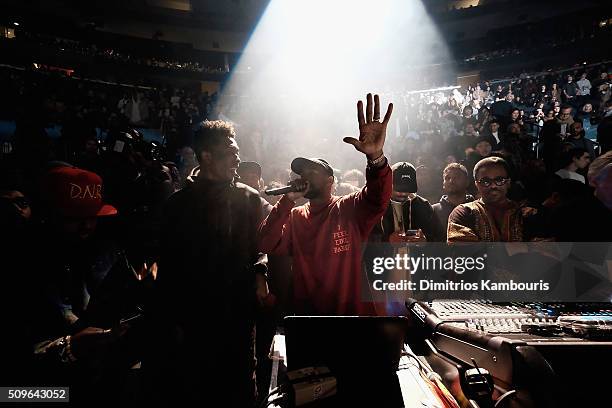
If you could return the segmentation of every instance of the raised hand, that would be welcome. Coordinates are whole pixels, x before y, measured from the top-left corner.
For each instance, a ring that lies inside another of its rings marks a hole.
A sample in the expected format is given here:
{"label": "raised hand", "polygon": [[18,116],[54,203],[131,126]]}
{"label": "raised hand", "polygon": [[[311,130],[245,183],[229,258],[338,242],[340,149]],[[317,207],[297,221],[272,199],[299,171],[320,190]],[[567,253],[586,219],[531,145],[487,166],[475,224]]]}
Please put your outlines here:
{"label": "raised hand", "polygon": [[380,102],[378,94],[373,96],[369,93],[366,100],[366,111],[364,117],[363,103],[360,99],[357,104],[357,111],[359,127],[359,139],[351,137],[345,137],[343,141],[352,145],[359,151],[367,155],[368,159],[373,160],[379,158],[383,153],[383,148],[386,136],[386,129],[393,110],[393,103],[389,104],[384,119],[380,123]]}

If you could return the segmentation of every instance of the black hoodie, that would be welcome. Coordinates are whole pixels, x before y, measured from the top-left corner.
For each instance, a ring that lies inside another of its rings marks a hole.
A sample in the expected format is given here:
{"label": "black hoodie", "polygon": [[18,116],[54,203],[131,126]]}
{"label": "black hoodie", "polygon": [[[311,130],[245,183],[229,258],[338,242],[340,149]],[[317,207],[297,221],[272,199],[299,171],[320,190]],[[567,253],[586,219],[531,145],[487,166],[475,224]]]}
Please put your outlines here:
{"label": "black hoodie", "polygon": [[[405,230],[411,229],[416,230],[421,229],[424,233],[428,242],[443,242],[445,237],[444,232],[429,202],[423,197],[416,195],[414,199],[403,203],[403,217]],[[373,231],[374,234],[381,234],[382,241],[385,242],[389,240],[389,236],[394,232],[394,220],[393,207],[390,203],[379,224]]]}

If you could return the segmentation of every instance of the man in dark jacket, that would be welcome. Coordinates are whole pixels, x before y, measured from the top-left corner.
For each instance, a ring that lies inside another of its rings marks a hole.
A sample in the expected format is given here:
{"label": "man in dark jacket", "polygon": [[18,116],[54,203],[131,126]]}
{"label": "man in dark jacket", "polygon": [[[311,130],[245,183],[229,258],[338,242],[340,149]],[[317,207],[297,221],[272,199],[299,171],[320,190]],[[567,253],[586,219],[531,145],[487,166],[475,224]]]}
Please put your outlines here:
{"label": "man in dark jacket", "polygon": [[381,233],[382,241],[387,242],[417,241],[441,242],[444,238],[442,228],[429,202],[417,194],[418,187],[416,176],[416,170],[412,164],[405,162],[400,162],[392,165],[393,177],[393,190],[391,200],[387,209],[375,231]]}
{"label": "man in dark jacket", "polygon": [[582,122],[575,122],[570,125],[569,130],[569,134],[566,141],[572,145],[576,148],[581,148],[587,151],[589,154],[591,161],[595,159],[597,155],[597,152],[595,148],[595,143],[589,139],[585,138],[585,133]]}
{"label": "man in dark jacket", "polygon": [[[379,222],[373,230],[364,254],[366,268],[373,263],[372,256],[380,256],[381,247],[375,243],[384,242],[398,243],[403,242],[440,242],[443,238],[443,232],[439,222],[428,200],[416,194],[418,188],[416,174],[416,170],[412,164],[405,162],[398,162],[392,166],[392,194],[387,208]],[[394,293],[385,293],[385,299],[375,298],[380,302],[385,302],[385,314],[393,315],[402,314],[404,305],[402,299],[407,293],[399,291]],[[404,271],[396,270],[389,273],[388,281],[397,281],[410,278]],[[385,256],[391,257],[406,254],[405,248],[392,248],[387,245]],[[368,279],[375,279],[372,270],[368,268]]]}
{"label": "man in dark jacket", "polygon": [[481,135],[488,140],[491,145],[492,150],[497,150],[498,147],[503,137],[502,133],[500,129],[500,122],[495,118],[488,122],[487,130]]}
{"label": "man in dark jacket", "polygon": [[262,301],[267,295],[265,260],[257,252],[255,236],[262,217],[261,201],[257,191],[235,180],[240,161],[233,128],[224,121],[204,121],[194,137],[194,151],[200,164],[192,173],[185,187],[169,198],[165,211],[156,293],[152,312],[151,339],[152,345],[148,363],[143,361],[143,368],[151,374],[152,396],[157,403],[180,400],[186,402],[223,401],[226,406],[246,407],[253,405],[255,397],[253,339],[256,300]]}
{"label": "man in dark jacket", "polygon": [[441,197],[440,201],[432,206],[434,212],[443,228],[444,239],[446,240],[446,232],[448,224],[448,218],[453,209],[458,205],[475,200],[473,196],[466,193],[470,179],[466,167],[458,163],[450,163],[443,171],[443,190],[445,194]]}
{"label": "man in dark jacket", "polygon": [[505,96],[503,100],[499,100],[492,104],[491,109],[491,115],[495,116],[499,120],[502,129],[506,129],[506,128],[510,122],[510,116],[511,112],[514,107],[514,95],[509,91]]}

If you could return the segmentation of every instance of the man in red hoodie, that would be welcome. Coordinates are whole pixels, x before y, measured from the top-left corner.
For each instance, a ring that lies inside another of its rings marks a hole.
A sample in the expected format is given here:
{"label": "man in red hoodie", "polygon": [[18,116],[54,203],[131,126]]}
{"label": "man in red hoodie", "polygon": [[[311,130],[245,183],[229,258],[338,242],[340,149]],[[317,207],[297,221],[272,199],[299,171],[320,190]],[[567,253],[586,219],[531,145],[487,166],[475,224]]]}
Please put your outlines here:
{"label": "man in red hoodie", "polygon": [[[341,197],[331,195],[334,178],[332,168],[325,160],[297,158],[291,163],[291,169],[302,177],[292,182],[297,190],[282,197],[261,225],[258,234],[259,250],[269,254],[289,254],[293,256],[294,292],[294,305],[296,314],[309,315],[376,315],[374,304],[363,296],[362,286],[368,283],[362,281],[362,247],[375,223],[379,221],[390,200],[392,188],[392,172],[383,153],[386,130],[393,108],[391,103],[382,122],[380,122],[380,103],[378,95],[367,94],[365,117],[362,100],[357,103],[359,139],[348,137],[343,140],[367,156],[366,185],[360,191]],[[295,201],[303,197],[310,201],[294,209]]]}

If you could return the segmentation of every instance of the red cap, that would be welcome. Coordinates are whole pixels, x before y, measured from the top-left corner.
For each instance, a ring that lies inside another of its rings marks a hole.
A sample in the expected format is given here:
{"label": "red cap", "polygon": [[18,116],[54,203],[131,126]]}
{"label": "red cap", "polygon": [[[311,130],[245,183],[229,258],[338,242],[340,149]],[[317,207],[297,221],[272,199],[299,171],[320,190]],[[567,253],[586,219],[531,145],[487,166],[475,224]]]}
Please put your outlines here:
{"label": "red cap", "polygon": [[43,198],[52,208],[64,216],[75,217],[89,217],[115,215],[118,211],[113,206],[103,203],[102,198],[102,180],[100,176],[92,172],[74,167],[62,166],[51,169],[43,178],[42,185]]}

